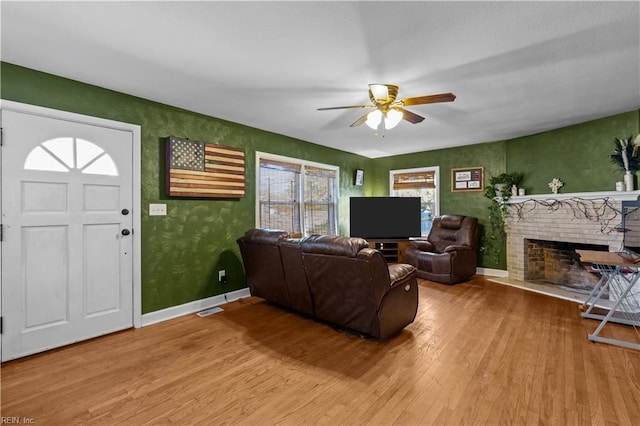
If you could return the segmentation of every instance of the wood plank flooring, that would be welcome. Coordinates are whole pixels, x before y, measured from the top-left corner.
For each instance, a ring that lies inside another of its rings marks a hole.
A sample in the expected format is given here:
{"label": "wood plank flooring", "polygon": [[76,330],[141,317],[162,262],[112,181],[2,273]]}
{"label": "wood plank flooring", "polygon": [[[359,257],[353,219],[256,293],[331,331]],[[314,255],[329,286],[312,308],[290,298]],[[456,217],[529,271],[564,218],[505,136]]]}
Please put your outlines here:
{"label": "wood plank flooring", "polygon": [[[518,425],[640,425],[640,351],[587,341],[587,334],[593,332],[598,322],[581,318],[578,304],[494,283],[479,277],[468,283],[449,287],[420,279],[420,300],[417,320],[394,339],[383,342],[367,340],[276,307],[254,297],[225,305],[225,312],[202,318],[192,315],[136,330],[128,330],[4,364],[1,369],[1,415],[27,418],[39,425],[150,425],[163,424],[192,425],[242,424],[251,425],[287,424]],[[635,328],[615,324],[607,325],[602,335],[640,341]]]}

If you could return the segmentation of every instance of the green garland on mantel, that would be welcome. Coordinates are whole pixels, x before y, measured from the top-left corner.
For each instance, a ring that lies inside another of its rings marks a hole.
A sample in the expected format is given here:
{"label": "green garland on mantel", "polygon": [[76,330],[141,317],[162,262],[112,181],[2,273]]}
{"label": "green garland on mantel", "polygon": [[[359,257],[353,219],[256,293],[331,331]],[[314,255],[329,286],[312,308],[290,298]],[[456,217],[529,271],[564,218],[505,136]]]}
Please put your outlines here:
{"label": "green garland on mantel", "polygon": [[[575,219],[586,219],[600,224],[600,233],[622,232],[622,230],[619,225],[612,227],[609,224],[617,218],[622,216],[622,210],[613,206],[609,197],[586,199],[578,197],[573,197],[564,200],[554,199],[550,199],[540,200],[531,198],[526,200],[516,202],[512,201],[508,204],[513,207],[517,215],[518,220],[522,220],[524,214],[533,211],[538,206],[544,207],[553,212],[565,207],[569,207],[573,213]],[[526,205],[531,205],[525,211]]]}

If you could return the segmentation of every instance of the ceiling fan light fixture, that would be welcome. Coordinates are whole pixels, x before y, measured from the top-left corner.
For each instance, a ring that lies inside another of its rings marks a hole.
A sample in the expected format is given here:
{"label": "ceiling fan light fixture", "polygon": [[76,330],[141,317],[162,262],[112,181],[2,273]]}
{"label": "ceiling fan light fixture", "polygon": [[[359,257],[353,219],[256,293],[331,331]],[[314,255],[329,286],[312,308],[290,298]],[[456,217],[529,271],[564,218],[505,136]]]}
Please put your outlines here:
{"label": "ceiling fan light fixture", "polygon": [[387,129],[391,129],[398,125],[400,121],[401,121],[403,117],[403,113],[400,111],[394,108],[392,108],[386,113],[384,118],[385,128]]}
{"label": "ceiling fan light fixture", "polygon": [[387,86],[382,84],[370,84],[369,86],[375,100],[380,101],[387,101],[389,97],[389,91]]}
{"label": "ceiling fan light fixture", "polygon": [[367,126],[376,131],[379,125],[382,120],[382,112],[377,109],[367,114],[367,119],[365,123]]}

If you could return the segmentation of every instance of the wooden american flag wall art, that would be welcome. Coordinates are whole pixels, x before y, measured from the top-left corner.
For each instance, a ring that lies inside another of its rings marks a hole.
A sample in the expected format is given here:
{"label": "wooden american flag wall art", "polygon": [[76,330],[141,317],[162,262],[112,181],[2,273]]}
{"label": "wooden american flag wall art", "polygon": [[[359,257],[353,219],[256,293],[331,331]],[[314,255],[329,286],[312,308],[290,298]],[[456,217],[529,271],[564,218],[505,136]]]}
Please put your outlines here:
{"label": "wooden american flag wall art", "polygon": [[168,195],[182,197],[231,198],[242,198],[245,194],[245,154],[243,149],[170,136],[167,140],[167,184],[166,184]]}

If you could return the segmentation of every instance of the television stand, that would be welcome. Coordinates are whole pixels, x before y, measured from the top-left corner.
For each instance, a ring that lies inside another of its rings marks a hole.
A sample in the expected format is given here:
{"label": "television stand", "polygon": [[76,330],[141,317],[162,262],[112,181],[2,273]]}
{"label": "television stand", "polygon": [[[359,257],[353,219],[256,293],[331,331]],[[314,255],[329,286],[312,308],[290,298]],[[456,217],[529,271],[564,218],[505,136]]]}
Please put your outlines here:
{"label": "television stand", "polygon": [[380,251],[387,263],[404,263],[404,255],[406,250],[409,245],[409,239],[368,239],[369,247]]}

